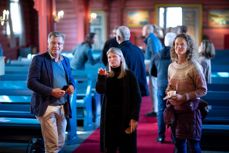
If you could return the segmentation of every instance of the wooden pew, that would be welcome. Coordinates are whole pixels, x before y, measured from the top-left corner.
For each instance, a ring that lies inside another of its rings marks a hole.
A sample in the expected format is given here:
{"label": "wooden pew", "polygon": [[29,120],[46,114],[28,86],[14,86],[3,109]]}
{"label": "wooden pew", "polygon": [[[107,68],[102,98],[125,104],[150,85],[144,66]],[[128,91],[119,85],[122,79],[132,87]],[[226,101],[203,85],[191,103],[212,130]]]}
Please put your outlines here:
{"label": "wooden pew", "polygon": [[83,127],[85,130],[89,130],[93,129],[93,125],[92,106],[92,94],[91,89],[92,81],[90,80],[86,80],[82,81],[79,81],[78,83],[77,90],[77,101],[76,99],[77,105],[77,120],[79,124],[82,123]]}
{"label": "wooden pew", "polygon": [[208,150],[215,151],[213,150],[220,151],[229,151],[229,145],[228,147],[229,138],[229,130],[228,125],[219,124],[221,125],[215,124],[203,124],[203,129],[201,141],[201,148],[204,150]]}
{"label": "wooden pew", "polygon": [[26,152],[30,153],[35,152],[44,152],[44,148],[42,135],[41,133],[40,124],[37,119],[33,118],[18,118],[4,117],[0,117],[0,136],[1,134],[0,141],[3,142],[24,142],[28,143],[27,147]]}
{"label": "wooden pew", "polygon": [[[93,113],[92,106],[92,94],[91,90],[92,82],[91,80],[80,80],[78,84],[76,92],[77,92],[76,101],[75,107],[73,108],[77,108],[78,111],[74,114],[77,114],[76,117],[78,121],[82,121],[83,122],[83,126],[85,130],[91,130],[93,126],[93,121],[92,117]],[[22,101],[28,104],[30,103],[31,96],[32,92],[27,88],[27,82],[25,81],[0,81],[1,86],[0,89],[0,96],[1,94],[5,94],[8,96],[7,99],[12,101],[15,102],[18,100]],[[9,104],[4,107],[5,108],[9,107],[9,109],[13,107],[14,106]],[[14,107],[25,107],[20,104],[17,104],[20,106],[16,106],[16,103]],[[25,97],[25,95],[29,90],[28,97]],[[25,94],[22,96],[14,96],[20,94],[21,94]],[[16,111],[14,111],[14,114],[20,114]],[[12,90],[4,90],[6,89],[14,89]],[[8,115],[12,116],[12,112]],[[20,111],[23,115],[24,112]],[[21,89],[19,90],[14,90],[16,89]],[[7,114],[7,110],[5,113]]]}
{"label": "wooden pew", "polygon": [[213,84],[207,84],[208,91],[229,91],[229,85],[227,84],[217,84],[211,83]]}
{"label": "wooden pew", "polygon": [[93,89],[92,87],[92,103],[93,107],[92,105],[93,111],[93,122],[94,122],[96,127],[99,127],[100,126],[101,110],[101,105],[102,95],[96,92],[94,87]]}
{"label": "wooden pew", "polygon": [[219,77],[221,78],[217,77],[216,78],[212,78],[212,83],[217,84],[227,84],[228,86],[229,82],[229,78],[227,78]]}
{"label": "wooden pew", "polygon": [[[2,91],[0,91],[0,107],[1,105],[0,112],[0,116],[6,117],[23,118],[35,118],[35,117],[30,111],[30,107],[31,93],[29,93],[27,94],[29,95],[23,94],[27,92],[27,89],[25,92],[25,90],[21,92],[19,90],[11,89],[9,90],[13,91],[16,91],[14,94],[7,91],[4,95],[2,95]],[[19,95],[19,92],[21,93],[20,94],[22,95]],[[12,94],[14,95],[11,95]]]}
{"label": "wooden pew", "polygon": [[[229,72],[229,66],[228,68],[229,62],[228,64],[222,63],[214,63],[216,64],[211,64],[212,66],[212,72]],[[229,61],[228,58],[227,60]]]}
{"label": "wooden pew", "polygon": [[97,93],[95,89],[95,85],[98,73],[99,66],[100,67],[102,67],[101,63],[97,63],[99,64],[93,65],[86,64],[86,66],[85,70],[72,70],[72,73],[75,79],[79,81],[91,80],[92,83],[91,86],[92,110],[93,122],[94,122],[96,127],[98,127],[100,124],[101,105],[101,95]]}
{"label": "wooden pew", "polygon": [[101,109],[102,95],[96,92],[95,85],[96,87],[96,82],[97,76],[92,83],[92,93],[93,109],[93,119],[95,123],[96,127],[99,127],[100,125]]}
{"label": "wooden pew", "polygon": [[8,140],[13,141],[11,140],[20,141],[30,141],[30,139],[35,138],[42,138],[41,130],[39,121],[37,119],[33,118],[22,118],[6,117],[2,117],[1,115],[0,120],[0,136],[1,134],[0,140],[3,141]]}
{"label": "wooden pew", "polygon": [[229,58],[229,50],[216,50],[216,54],[214,58],[212,59],[212,63],[215,64],[223,64],[223,63],[228,65],[229,63],[228,56]]}
{"label": "wooden pew", "polygon": [[202,132],[202,138],[201,142],[202,148],[206,149],[215,150],[221,150],[221,149],[229,151],[229,147],[227,143],[229,142],[229,93],[228,88],[224,84],[221,88],[220,85],[216,85],[212,84],[214,85],[208,85],[209,89],[209,90],[206,96],[202,97],[202,99],[208,102],[209,112],[203,122]]}
{"label": "wooden pew", "polygon": [[215,84],[229,84],[229,71],[227,72],[212,72],[211,76],[212,80],[212,83]]}
{"label": "wooden pew", "polygon": [[5,74],[16,74],[14,73],[19,74],[19,73],[22,74],[28,74],[29,68],[29,66],[14,66],[6,65],[5,68]]}
{"label": "wooden pew", "polygon": [[[30,113],[30,104],[32,92],[31,90],[25,88],[25,81],[21,81],[21,87],[19,87],[20,85],[20,81],[16,82],[18,83],[14,83],[18,85],[18,86],[15,86],[11,85],[15,88],[10,88],[10,84],[9,83],[8,88],[1,88],[0,91],[0,117],[20,119],[24,121],[23,119],[34,119],[36,120],[34,115]],[[76,130],[77,126],[76,119],[76,90],[71,97],[71,99],[72,117],[69,121],[68,127],[69,126],[71,127],[67,135],[67,140],[66,140],[68,144],[75,143],[76,143],[77,139]],[[22,126],[28,124],[26,123],[20,122],[22,123],[18,126]]]}
{"label": "wooden pew", "polygon": [[27,61],[21,60],[9,60],[5,65],[5,75],[1,76],[0,75],[0,80],[26,80],[27,78],[28,73],[31,60],[25,60]]}
{"label": "wooden pew", "polygon": [[208,91],[207,95],[202,98],[204,100],[208,102],[209,112],[205,120],[204,119],[204,123],[217,123],[224,124],[224,123],[229,125],[229,94],[228,96],[229,92],[227,91]]}
{"label": "wooden pew", "polygon": [[7,74],[0,76],[0,80],[1,80],[5,81],[3,80],[8,81],[6,80],[13,81],[20,81],[18,80],[23,81],[27,80],[27,76],[29,76],[27,74],[19,73],[20,74],[15,73],[13,74]]}
{"label": "wooden pew", "polygon": [[0,84],[1,84],[0,90],[3,89],[12,89],[10,88],[15,89],[28,89],[27,86],[27,81],[25,80],[21,81],[21,80],[14,81],[16,80],[11,81],[13,80],[0,80]]}
{"label": "wooden pew", "polygon": [[20,58],[22,59],[12,60],[8,60],[6,64],[6,65],[13,66],[29,66],[31,63],[32,59],[24,58]]}
{"label": "wooden pew", "polygon": [[[6,141],[13,142],[11,141],[23,142],[27,142],[29,147],[28,149],[26,150],[30,152],[34,151],[35,146],[38,141],[42,139],[40,124],[36,118],[35,117],[35,116],[30,113],[30,102],[32,91],[31,91],[27,89],[0,89],[0,134],[1,136],[0,141]],[[44,144],[40,144],[43,145],[38,148],[42,148]]]}

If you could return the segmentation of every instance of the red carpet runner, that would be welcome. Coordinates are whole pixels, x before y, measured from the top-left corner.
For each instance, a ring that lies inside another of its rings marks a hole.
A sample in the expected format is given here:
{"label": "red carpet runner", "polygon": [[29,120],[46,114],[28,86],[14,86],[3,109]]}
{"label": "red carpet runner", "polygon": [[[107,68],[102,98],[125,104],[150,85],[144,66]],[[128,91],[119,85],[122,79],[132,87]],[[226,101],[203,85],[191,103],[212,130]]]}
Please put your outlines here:
{"label": "red carpet runner", "polygon": [[[137,139],[138,143],[138,153],[173,153],[174,148],[172,143],[171,142],[170,134],[170,130],[167,130],[166,135],[166,139],[165,143],[161,144],[157,142],[156,143],[157,133],[157,127],[156,118],[154,117],[149,118],[144,116],[145,113],[150,111],[151,107],[151,104],[150,97],[144,97],[141,106],[140,118],[138,128],[138,135]],[[94,133],[89,136],[74,152],[75,153],[100,153],[99,146],[99,129],[96,129]]]}

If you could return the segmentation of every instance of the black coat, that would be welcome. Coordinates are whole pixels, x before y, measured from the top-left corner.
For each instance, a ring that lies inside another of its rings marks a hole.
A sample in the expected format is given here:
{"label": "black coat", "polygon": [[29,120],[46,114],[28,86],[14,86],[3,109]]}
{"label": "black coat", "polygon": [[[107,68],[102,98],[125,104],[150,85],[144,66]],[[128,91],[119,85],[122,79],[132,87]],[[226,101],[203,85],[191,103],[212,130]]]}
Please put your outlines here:
{"label": "black coat", "polygon": [[[129,123],[131,119],[138,121],[139,117],[140,106],[141,100],[141,95],[139,87],[136,79],[134,74],[130,71],[127,71],[126,75],[124,78],[120,79],[122,84],[123,89],[119,89],[121,90],[116,92],[121,92],[123,93],[120,100],[123,103],[120,103],[120,114],[117,115],[121,114],[120,119],[120,130],[122,130],[118,132],[124,133],[125,129],[129,127]],[[110,142],[109,139],[113,139],[108,137],[106,131],[107,131],[106,127],[108,126],[107,117],[109,109],[110,102],[108,101],[109,97],[107,97],[113,93],[108,93],[106,92],[110,90],[107,88],[112,88],[112,86],[107,84],[108,82],[112,84],[112,78],[107,77],[99,75],[96,84],[96,91],[99,93],[104,95],[103,97],[101,115],[100,136],[101,151],[103,152],[106,148],[107,147],[107,143]],[[136,140],[136,131],[130,141],[124,143],[128,143],[131,142],[131,143],[126,145],[127,148],[129,145],[133,147],[130,147],[136,149],[137,145]],[[113,124],[110,121],[109,124]],[[114,133],[115,136],[118,133]]]}

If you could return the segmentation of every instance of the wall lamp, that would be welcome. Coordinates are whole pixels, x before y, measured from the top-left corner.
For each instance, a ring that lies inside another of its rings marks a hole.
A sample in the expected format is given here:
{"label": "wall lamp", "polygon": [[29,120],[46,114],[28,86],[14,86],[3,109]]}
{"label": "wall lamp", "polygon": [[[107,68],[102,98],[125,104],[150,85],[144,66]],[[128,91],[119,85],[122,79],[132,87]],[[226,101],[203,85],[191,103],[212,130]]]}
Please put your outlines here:
{"label": "wall lamp", "polygon": [[2,26],[7,22],[8,22],[9,16],[9,11],[7,10],[3,10],[3,14],[4,15],[0,16],[0,22]]}
{"label": "wall lamp", "polygon": [[55,22],[59,22],[64,16],[64,12],[65,11],[61,10],[57,12],[57,15],[56,13],[53,15],[54,19]]}

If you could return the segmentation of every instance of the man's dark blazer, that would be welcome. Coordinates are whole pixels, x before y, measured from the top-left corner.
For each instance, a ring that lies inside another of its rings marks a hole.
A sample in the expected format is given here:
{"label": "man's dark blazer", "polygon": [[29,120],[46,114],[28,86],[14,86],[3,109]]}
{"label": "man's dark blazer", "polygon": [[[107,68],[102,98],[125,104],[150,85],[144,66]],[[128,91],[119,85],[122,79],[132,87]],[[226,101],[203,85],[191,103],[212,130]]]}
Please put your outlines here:
{"label": "man's dark blazer", "polygon": [[[35,56],[32,61],[29,72],[27,85],[29,89],[33,90],[33,93],[31,101],[31,111],[34,115],[38,116],[42,116],[45,112],[49,104],[55,101],[56,99],[51,94],[53,87],[53,76],[52,60],[50,54],[47,52],[40,55]],[[71,70],[68,58],[67,58],[63,56],[62,64],[65,71],[67,84],[69,85],[73,85],[75,89],[75,84],[74,79],[71,74]],[[67,101],[65,104],[65,113],[66,117],[71,117],[70,98],[70,96],[67,97]]]}

